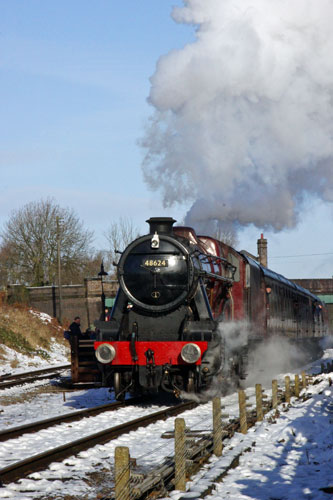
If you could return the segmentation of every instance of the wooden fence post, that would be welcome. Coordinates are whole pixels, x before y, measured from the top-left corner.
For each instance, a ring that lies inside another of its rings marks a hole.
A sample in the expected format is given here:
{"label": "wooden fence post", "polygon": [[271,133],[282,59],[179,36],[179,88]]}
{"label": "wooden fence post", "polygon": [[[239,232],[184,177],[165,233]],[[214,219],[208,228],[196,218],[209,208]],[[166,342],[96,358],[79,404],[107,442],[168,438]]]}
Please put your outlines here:
{"label": "wooden fence post", "polygon": [[261,384],[257,384],[255,385],[256,397],[256,407],[257,421],[262,421],[263,419],[262,399],[262,388]]}
{"label": "wooden fence post", "polygon": [[130,500],[130,459],[129,448],[120,446],[115,448],[115,500]]}
{"label": "wooden fence post", "polygon": [[301,373],[302,379],[302,383],[303,389],[305,389],[307,385],[306,378],[306,376],[305,371],[302,371]]}
{"label": "wooden fence post", "polygon": [[220,397],[214,397],[213,400],[213,448],[214,454],[218,457],[222,455],[222,451],[223,447],[222,442],[222,433],[221,410],[221,401]]}
{"label": "wooden fence post", "polygon": [[278,383],[276,379],[275,379],[273,380],[272,381],[272,408],[275,409],[278,407]]}
{"label": "wooden fence post", "polygon": [[238,392],[239,406],[240,429],[243,434],[247,434],[247,426],[246,405],[246,398],[245,391],[243,390],[239,390]]}
{"label": "wooden fence post", "polygon": [[175,490],[185,491],[186,487],[186,460],[185,437],[185,420],[182,418],[176,418],[175,421]]}
{"label": "wooden fence post", "polygon": [[285,376],[285,399],[287,403],[290,403],[291,394],[290,393],[290,378],[289,376]]}
{"label": "wooden fence post", "polygon": [[296,374],[295,377],[295,397],[299,398],[300,392],[299,375]]}

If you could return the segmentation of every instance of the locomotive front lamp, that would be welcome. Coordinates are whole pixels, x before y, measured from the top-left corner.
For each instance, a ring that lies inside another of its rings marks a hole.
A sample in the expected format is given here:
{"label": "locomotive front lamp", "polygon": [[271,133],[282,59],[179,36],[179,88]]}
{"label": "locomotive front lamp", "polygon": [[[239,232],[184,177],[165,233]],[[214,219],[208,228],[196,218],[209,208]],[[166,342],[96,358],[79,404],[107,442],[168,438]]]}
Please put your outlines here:
{"label": "locomotive front lamp", "polygon": [[193,343],[189,343],[185,345],[184,345],[181,351],[181,358],[187,363],[191,364],[195,363],[200,359],[201,355],[201,351],[198,345],[197,345]]}
{"label": "locomotive front lamp", "polygon": [[95,352],[96,357],[99,362],[103,364],[107,364],[111,362],[112,362],[116,355],[116,353],[115,349],[112,345],[108,344],[104,343],[106,344],[100,344],[97,348]]}
{"label": "locomotive front lamp", "polygon": [[160,248],[159,247],[159,237],[157,233],[156,231],[151,240],[151,248],[156,249]]}

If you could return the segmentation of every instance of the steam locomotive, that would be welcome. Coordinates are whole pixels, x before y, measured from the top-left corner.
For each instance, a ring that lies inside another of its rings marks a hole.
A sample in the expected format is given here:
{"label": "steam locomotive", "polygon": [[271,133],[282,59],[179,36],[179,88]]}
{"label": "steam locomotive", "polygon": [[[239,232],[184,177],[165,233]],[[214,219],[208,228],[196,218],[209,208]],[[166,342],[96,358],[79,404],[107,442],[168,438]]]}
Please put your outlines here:
{"label": "steam locomotive", "polygon": [[[245,252],[238,252],[222,242],[208,236],[197,236],[194,230],[188,227],[174,227],[175,219],[152,217],[148,221],[150,229],[148,234],[133,241],[123,252],[117,267],[119,288],[110,318],[106,321],[95,321],[99,333],[94,344],[95,363],[93,379],[101,381],[103,386],[113,387],[117,399],[122,399],[127,391],[136,394],[143,392],[155,393],[161,390],[175,393],[204,391],[217,379],[220,383],[231,378],[241,379],[246,377],[248,353],[250,346],[278,334],[296,342],[313,344],[327,332],[325,305],[315,295],[263,266]],[[250,332],[243,342],[233,342],[238,334],[237,325],[248,323]],[[233,326],[231,343],[226,333],[230,321]]]}

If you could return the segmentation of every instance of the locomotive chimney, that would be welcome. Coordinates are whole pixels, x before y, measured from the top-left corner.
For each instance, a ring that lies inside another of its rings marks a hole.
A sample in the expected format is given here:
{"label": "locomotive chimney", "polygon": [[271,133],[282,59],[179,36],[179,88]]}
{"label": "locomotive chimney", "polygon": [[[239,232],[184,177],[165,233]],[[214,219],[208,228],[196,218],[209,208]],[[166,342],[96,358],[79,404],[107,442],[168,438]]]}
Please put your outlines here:
{"label": "locomotive chimney", "polygon": [[152,217],[146,221],[149,225],[150,229],[149,233],[152,234],[173,234],[173,229],[172,227],[176,220],[170,217]]}
{"label": "locomotive chimney", "polygon": [[267,255],[267,239],[264,239],[263,233],[262,235],[261,233],[261,238],[257,240],[258,258],[260,264],[266,267],[267,267],[268,262]]}

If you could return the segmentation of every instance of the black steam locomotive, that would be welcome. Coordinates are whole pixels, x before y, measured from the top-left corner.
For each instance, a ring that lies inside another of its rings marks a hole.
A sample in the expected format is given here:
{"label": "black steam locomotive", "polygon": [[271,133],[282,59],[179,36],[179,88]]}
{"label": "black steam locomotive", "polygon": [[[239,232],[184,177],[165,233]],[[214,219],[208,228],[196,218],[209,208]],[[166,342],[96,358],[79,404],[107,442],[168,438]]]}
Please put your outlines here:
{"label": "black steam locomotive", "polygon": [[[208,386],[212,378],[220,372],[223,355],[220,332],[217,327],[223,316],[223,305],[226,301],[236,268],[224,258],[208,254],[195,236],[195,232],[183,230],[176,233],[177,228],[173,228],[174,219],[170,218],[149,218],[150,233],[133,241],[122,254],[118,266],[119,289],[109,322],[95,322],[100,331],[98,340],[95,344],[96,356],[102,372],[103,384],[113,386],[118,399],[127,391],[136,393],[141,390],[153,392],[161,388],[167,392],[197,391]],[[219,319],[214,317],[206,291],[215,287],[221,304]]]}
{"label": "black steam locomotive", "polygon": [[[246,253],[240,253],[216,239],[197,235],[191,227],[173,227],[174,218],[152,218],[147,221],[150,227],[150,233],[133,241],[122,254],[118,266],[119,290],[109,320],[94,322],[100,332],[94,346],[98,370],[93,369],[95,379],[100,379],[104,386],[113,387],[117,398],[122,399],[127,391],[133,393],[166,391],[178,394],[182,391],[189,392],[200,392],[209,387],[213,379],[221,383],[231,377],[242,378],[246,377],[248,348],[251,344],[266,340],[275,335],[281,335],[299,343],[307,342],[311,345],[327,333],[325,305],[311,293],[261,265]],[[235,322],[237,336],[237,324],[241,321],[247,321],[251,328],[251,332],[245,344],[235,343],[233,348],[226,345],[225,324],[231,321]]]}

